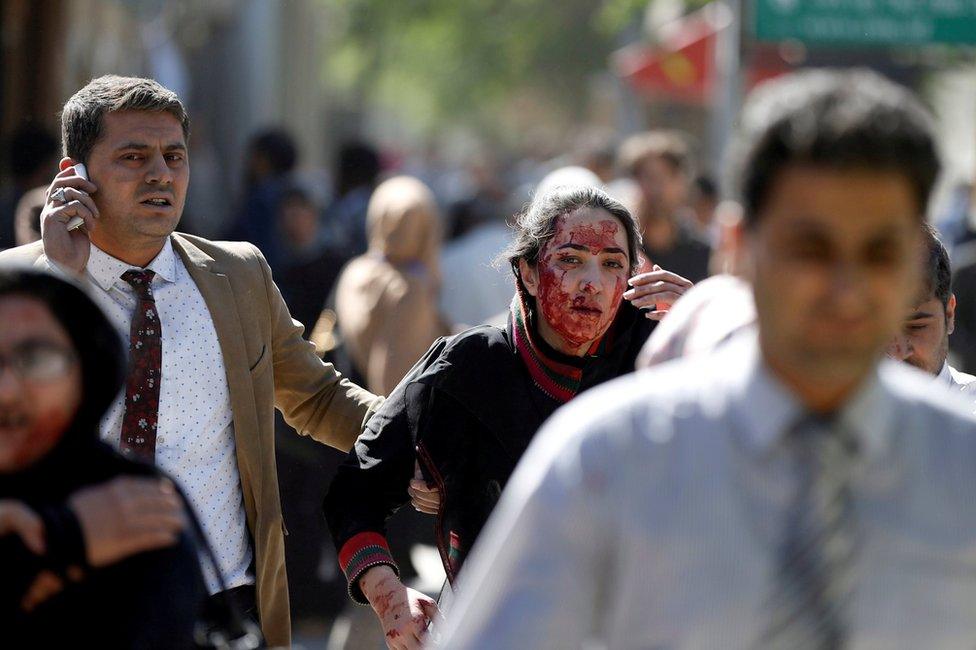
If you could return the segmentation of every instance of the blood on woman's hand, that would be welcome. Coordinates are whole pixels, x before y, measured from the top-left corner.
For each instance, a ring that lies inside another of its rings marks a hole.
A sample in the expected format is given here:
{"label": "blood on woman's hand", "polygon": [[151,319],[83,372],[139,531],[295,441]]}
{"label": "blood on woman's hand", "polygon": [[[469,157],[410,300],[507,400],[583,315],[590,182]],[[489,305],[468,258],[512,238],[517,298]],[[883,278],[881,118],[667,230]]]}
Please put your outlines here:
{"label": "blood on woman's hand", "polygon": [[384,565],[379,565],[366,571],[359,580],[359,585],[380,621],[384,631],[387,647],[392,650],[420,650],[427,636],[427,628],[432,620],[440,615],[436,603],[424,594],[403,585],[391,567]]}

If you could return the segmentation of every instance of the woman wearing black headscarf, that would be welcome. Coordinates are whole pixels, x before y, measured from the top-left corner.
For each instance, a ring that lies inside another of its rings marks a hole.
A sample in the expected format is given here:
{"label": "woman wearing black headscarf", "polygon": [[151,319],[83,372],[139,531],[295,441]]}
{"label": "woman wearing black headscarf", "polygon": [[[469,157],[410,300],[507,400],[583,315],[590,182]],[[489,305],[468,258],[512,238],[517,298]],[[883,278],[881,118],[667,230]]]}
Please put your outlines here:
{"label": "woman wearing black headscarf", "polygon": [[[131,478],[115,485],[124,492],[143,492],[147,506],[178,498],[172,486],[151,492],[147,486],[159,486],[160,473],[152,467],[125,459],[98,439],[98,423],[122,385],[126,364],[119,336],[99,309],[76,285],[34,270],[0,270],[0,503],[6,510],[43,524],[43,536],[0,532],[0,628],[11,647],[72,647],[91,640],[99,647],[152,648],[192,648],[193,631],[205,593],[193,540],[176,526],[170,534],[126,548],[107,549],[97,543],[106,532],[92,528],[100,519],[92,514],[92,489],[119,477],[150,477],[154,480]],[[136,531],[143,525],[152,529],[154,513],[167,510],[164,502],[132,516]]]}

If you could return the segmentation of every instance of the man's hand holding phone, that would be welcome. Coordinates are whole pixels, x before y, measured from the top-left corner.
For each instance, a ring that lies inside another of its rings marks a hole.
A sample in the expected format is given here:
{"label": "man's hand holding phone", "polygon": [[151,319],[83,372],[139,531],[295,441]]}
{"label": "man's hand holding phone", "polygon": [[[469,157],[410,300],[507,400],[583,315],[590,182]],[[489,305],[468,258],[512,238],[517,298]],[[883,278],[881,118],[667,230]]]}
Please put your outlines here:
{"label": "man's hand holding phone", "polygon": [[87,179],[87,171],[83,165],[65,157],[60,164],[61,172],[57,174],[48,189],[48,199],[40,217],[43,246],[46,256],[58,265],[79,275],[84,272],[90,253],[90,242],[88,234],[97,227],[98,210],[91,196],[98,188]]}

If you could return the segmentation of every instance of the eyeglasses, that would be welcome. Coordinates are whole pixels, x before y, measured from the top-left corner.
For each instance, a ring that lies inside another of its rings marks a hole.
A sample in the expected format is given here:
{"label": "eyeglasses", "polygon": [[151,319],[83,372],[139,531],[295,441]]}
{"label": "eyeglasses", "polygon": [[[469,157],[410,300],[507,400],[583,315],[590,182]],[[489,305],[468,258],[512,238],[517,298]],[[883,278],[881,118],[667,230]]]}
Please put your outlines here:
{"label": "eyeglasses", "polygon": [[41,341],[28,341],[17,346],[11,351],[6,354],[0,354],[0,375],[8,367],[19,376],[22,380],[39,382],[48,381],[64,377],[77,361],[75,353],[71,350],[52,343]]}

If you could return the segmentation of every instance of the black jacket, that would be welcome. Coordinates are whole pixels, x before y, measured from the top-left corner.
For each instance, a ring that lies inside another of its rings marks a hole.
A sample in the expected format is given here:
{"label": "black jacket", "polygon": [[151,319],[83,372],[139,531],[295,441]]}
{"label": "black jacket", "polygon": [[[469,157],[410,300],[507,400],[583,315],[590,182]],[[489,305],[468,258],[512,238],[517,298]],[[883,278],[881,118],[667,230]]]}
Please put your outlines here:
{"label": "black jacket", "polygon": [[[69,497],[78,490],[124,475],[159,476],[158,469],[126,459],[98,439],[98,422],[120,389],[125,371],[125,359],[119,338],[102,313],[78,287],[38,271],[0,271],[0,299],[10,294],[27,295],[44,303],[67,332],[80,359],[82,398],[76,415],[53,449],[33,464],[0,475],[0,498],[20,501],[41,515],[44,522],[46,551],[41,557],[28,550],[15,533],[0,537],[0,625],[4,648],[64,648],[86,646],[102,648],[193,648],[193,630],[205,593],[194,541],[185,533],[175,546],[132,556],[107,567],[95,569],[87,566],[84,542],[78,521],[66,504]],[[65,585],[62,591],[42,603],[28,615],[19,606],[33,580],[43,571],[54,572]],[[77,582],[68,577],[68,567],[78,567],[84,576]]]}
{"label": "black jacket", "polygon": [[[360,532],[383,533],[387,518],[410,499],[406,490],[417,460],[428,483],[440,488],[441,504],[435,527],[438,549],[451,584],[523,453],[544,421],[562,404],[535,386],[514,344],[511,319],[506,331],[490,326],[475,327],[458,335],[439,339],[405,377],[370,421],[333,481],[325,501],[325,513],[337,550]],[[547,357],[582,369],[581,391],[632,370],[637,354],[655,324],[625,302],[609,333],[616,340],[603,357],[567,357],[542,344],[542,351]],[[359,602],[366,602],[356,582],[367,566],[348,576],[351,596]]]}
{"label": "black jacket", "polygon": [[[206,593],[197,559],[196,546],[188,534],[183,534],[175,546],[138,554],[103,568],[93,569],[85,562],[85,547],[77,520],[65,501],[75,490],[123,475],[159,476],[153,468],[126,460],[102,443],[92,441],[91,445],[74,449],[70,459],[47,458],[31,473],[45,482],[45,488],[34,483],[32,490],[0,490],[0,498],[16,498],[40,514],[45,524],[46,554],[38,557],[25,548],[17,534],[0,537],[0,552],[4,577],[0,584],[0,613],[5,639],[15,647],[73,647],[87,640],[102,648],[192,648],[194,628]],[[27,614],[20,610],[20,602],[34,578],[45,569],[61,577],[65,589]],[[66,576],[69,565],[82,568],[84,577],[76,583]]]}

